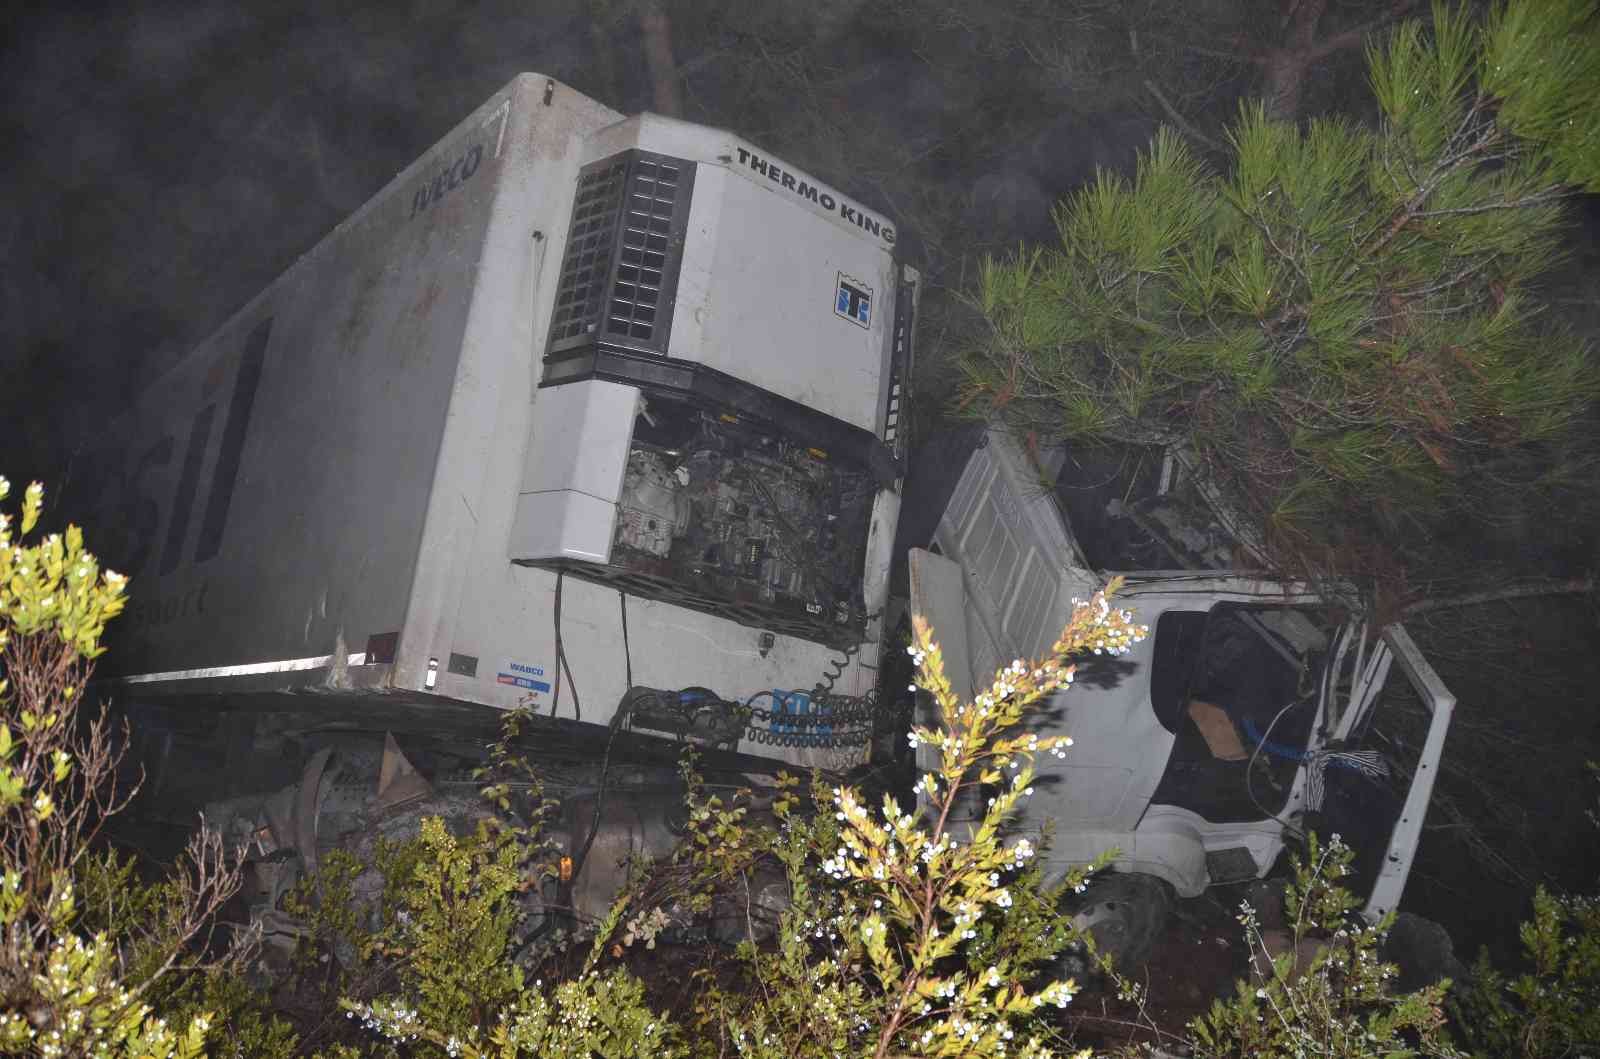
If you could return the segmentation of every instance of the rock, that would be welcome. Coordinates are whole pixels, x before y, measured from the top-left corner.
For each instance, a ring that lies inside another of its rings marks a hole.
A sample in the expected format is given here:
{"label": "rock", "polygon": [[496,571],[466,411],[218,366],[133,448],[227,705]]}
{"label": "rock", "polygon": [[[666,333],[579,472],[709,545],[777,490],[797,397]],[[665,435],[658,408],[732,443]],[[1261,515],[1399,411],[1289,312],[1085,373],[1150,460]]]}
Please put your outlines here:
{"label": "rock", "polygon": [[1446,978],[1460,984],[1466,977],[1469,971],[1454,953],[1452,940],[1447,931],[1436,922],[1409,912],[1401,912],[1397,916],[1381,951],[1382,958],[1399,966],[1399,975],[1394,984],[1397,992],[1411,992]]}
{"label": "rock", "polygon": [[719,893],[714,898],[711,916],[710,935],[724,945],[736,945],[747,940],[759,944],[776,936],[782,914],[788,910],[790,903],[787,876],[775,867],[763,867],[733,882],[729,889]]}
{"label": "rock", "polygon": [[1255,910],[1257,923],[1263,929],[1284,927],[1284,903],[1285,881],[1281,879],[1262,879],[1249,883],[1244,890],[1244,900]]}
{"label": "rock", "polygon": [[1251,956],[1251,981],[1259,985],[1273,975],[1275,960],[1292,952],[1295,958],[1288,975],[1288,982],[1296,981],[1309,967],[1327,943],[1323,939],[1303,938],[1296,944],[1290,931],[1282,928],[1270,928],[1261,931],[1261,946],[1253,950]]}

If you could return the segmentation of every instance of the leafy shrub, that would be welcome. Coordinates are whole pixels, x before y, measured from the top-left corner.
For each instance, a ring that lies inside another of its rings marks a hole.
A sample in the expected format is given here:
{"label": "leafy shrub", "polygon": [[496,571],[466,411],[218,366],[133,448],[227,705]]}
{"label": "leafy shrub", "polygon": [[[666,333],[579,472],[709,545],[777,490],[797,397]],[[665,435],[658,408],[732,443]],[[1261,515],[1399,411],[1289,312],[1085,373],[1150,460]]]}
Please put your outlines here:
{"label": "leafy shrub", "polygon": [[397,900],[380,931],[369,933],[353,928],[364,954],[391,959],[396,970],[393,992],[368,1002],[346,1002],[347,1012],[363,1026],[393,1042],[453,1056],[625,1057],[638,1055],[675,1056],[676,1027],[647,1008],[641,984],[619,969],[602,975],[594,970],[606,938],[616,929],[627,899],[618,902],[599,933],[581,975],[546,987],[541,979],[528,984],[512,952],[519,911],[516,897],[535,878],[524,871],[529,847],[526,830],[481,827],[465,840],[451,835],[438,818],[427,818],[416,841],[387,864],[405,866],[410,875],[387,877]]}
{"label": "leafy shrub", "polygon": [[[1600,1047],[1600,897],[1557,895],[1539,886],[1533,898],[1533,917],[1519,928],[1525,964],[1522,973],[1510,977],[1494,967],[1482,952],[1463,988],[1452,999],[1454,1021],[1466,1043],[1477,1055],[1522,1057],[1526,1059],[1575,1054]],[[1590,821],[1600,826],[1600,817],[1591,809]],[[1600,772],[1591,762],[1591,772]]]}
{"label": "leafy shrub", "polygon": [[[921,780],[922,806],[907,811],[889,796],[874,813],[855,788],[812,785],[809,813],[794,778],[782,777],[771,828],[751,825],[744,797],[707,796],[689,767],[688,836],[670,869],[677,885],[622,894],[598,929],[579,976],[550,986],[527,982],[508,957],[514,895],[535,829],[480,833],[470,843],[451,839],[436,820],[425,825],[423,855],[403,891],[404,926],[379,947],[407,955],[400,989],[378,1000],[348,1004],[351,1015],[391,1042],[456,1056],[680,1056],[682,1031],[648,1009],[641,984],[620,968],[603,970],[600,963],[623,952],[611,939],[650,936],[664,918],[656,897],[706,911],[711,884],[776,861],[790,890],[773,947],[746,942],[738,952],[749,988],[737,992],[703,981],[693,1020],[705,1048],[750,1057],[865,1055],[1047,1056],[1050,1031],[1039,1017],[1046,1008],[1066,1006],[1077,988],[1071,980],[1033,982],[1070,934],[1054,902],[1038,893],[1035,846],[1027,839],[1004,840],[1001,826],[1031,789],[1036,754],[1064,755],[1071,739],[1039,736],[1018,727],[1038,701],[1073,681],[1068,656],[1089,650],[1119,654],[1147,631],[1106,601],[1116,584],[1077,609],[1048,659],[1010,664],[970,703],[954,696],[929,626],[918,620],[912,648],[919,680],[939,708],[941,729],[916,728],[910,738],[939,747],[940,765]],[[951,812],[975,784],[996,791],[981,820],[958,831]],[[1071,872],[1066,885],[1080,885],[1091,868]],[[508,784],[487,788],[496,800],[508,797]]]}
{"label": "leafy shrub", "polygon": [[1398,1057],[1418,1055],[1448,1057],[1460,1055],[1445,1036],[1443,1002],[1449,981],[1397,996],[1389,986],[1397,968],[1378,959],[1378,950],[1392,917],[1373,927],[1351,915],[1360,901],[1339,882],[1349,874],[1354,853],[1335,836],[1324,846],[1311,835],[1305,859],[1296,861],[1295,875],[1285,894],[1285,911],[1292,925],[1287,953],[1273,956],[1251,906],[1242,904],[1240,918],[1254,960],[1263,972],[1259,983],[1242,979],[1232,1000],[1215,1002],[1210,1012],[1189,1025],[1196,1059],[1263,1056]]}
{"label": "leafy shrub", "polygon": [[[15,537],[11,516],[0,511],[0,937],[0,1050],[13,1053],[166,1056],[198,1056],[211,1024],[207,1013],[197,1012],[176,1027],[155,1016],[151,1003],[172,980],[175,966],[238,885],[238,867],[230,867],[216,836],[202,829],[162,890],[136,895],[137,915],[106,905],[111,893],[134,893],[115,862],[98,873],[86,858],[106,818],[123,809],[134,791],[117,789],[116,769],[122,755],[103,709],[93,717],[83,712],[83,694],[105,627],[125,606],[126,578],[100,568],[77,527],[30,542],[43,506],[43,488],[35,482],[25,492]],[[101,929],[87,937],[80,878],[112,882],[111,888],[90,886]],[[0,477],[0,501],[9,495],[9,483]]]}
{"label": "leafy shrub", "polygon": [[[1043,1006],[1065,1007],[1077,989],[1071,980],[1030,985],[1067,937],[1058,920],[1046,926],[1036,883],[1021,911],[1015,890],[1038,851],[1026,837],[1006,842],[1001,829],[1020,799],[1030,795],[1035,754],[1065,755],[1069,737],[1039,735],[1018,728],[1032,706],[1073,680],[1068,657],[1090,650],[1119,654],[1147,632],[1106,601],[1114,585],[1078,608],[1047,658],[1032,664],[1018,660],[997,673],[991,686],[965,703],[952,692],[932,630],[918,617],[911,652],[918,669],[917,684],[939,707],[940,729],[913,728],[909,739],[939,748],[940,764],[917,784],[923,805],[909,812],[888,795],[876,812],[849,786],[816,793],[827,810],[809,821],[798,820],[789,802],[777,807],[788,839],[777,847],[794,895],[775,953],[744,952],[759,983],[737,1015],[725,997],[729,1042],[737,1054],[755,1057],[870,1055],[1040,1056],[1050,1054],[1035,1019]],[[951,813],[975,785],[995,790],[980,821],[959,834]],[[1081,885],[1090,868],[1071,872],[1067,885]]]}
{"label": "leafy shrub", "polygon": [[1510,979],[1493,967],[1485,954],[1481,954],[1458,1004],[1463,1037],[1478,1055],[1527,1057],[1565,1056],[1600,1044],[1600,901],[1592,896],[1557,896],[1540,887],[1534,898],[1534,917],[1519,930],[1529,969]]}

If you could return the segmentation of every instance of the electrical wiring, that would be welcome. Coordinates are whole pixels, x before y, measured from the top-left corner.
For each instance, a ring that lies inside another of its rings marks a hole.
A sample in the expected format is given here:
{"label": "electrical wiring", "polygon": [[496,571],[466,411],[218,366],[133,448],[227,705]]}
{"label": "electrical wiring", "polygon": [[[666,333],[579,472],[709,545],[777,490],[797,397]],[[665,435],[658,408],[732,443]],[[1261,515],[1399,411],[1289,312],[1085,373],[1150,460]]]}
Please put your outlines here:
{"label": "electrical wiring", "polygon": [[556,659],[550,716],[555,717],[559,705],[562,683],[562,673],[564,669],[573,699],[575,719],[581,721],[581,704],[575,679],[572,675],[564,650],[561,615],[564,577],[564,571],[558,569],[554,594],[553,613],[554,635]]}
{"label": "electrical wiring", "polygon": [[623,590],[619,590],[621,626],[624,654],[626,688],[631,690],[633,683],[631,664],[631,653],[627,615],[627,593]]}
{"label": "electrical wiring", "polygon": [[[625,721],[631,730],[631,699],[626,696],[611,719],[589,828],[582,847],[573,859],[571,881],[575,882],[580,875],[599,830],[609,771],[609,765],[616,736]],[[631,691],[633,684],[627,620],[627,592],[618,590],[627,690]],[[559,615],[560,574],[558,572],[557,611]],[[559,657],[559,616],[557,622],[558,650]],[[570,906],[570,884],[566,896]],[[574,683],[574,697],[576,706],[576,692]]]}
{"label": "electrical wiring", "polygon": [[1305,840],[1305,832],[1300,828],[1265,808],[1257,798],[1253,789],[1253,776],[1256,763],[1274,728],[1284,715],[1300,703],[1296,700],[1290,702],[1277,712],[1252,753],[1246,769],[1245,781],[1246,791],[1251,801],[1263,815],[1280,823],[1286,830],[1294,833],[1301,842]]}

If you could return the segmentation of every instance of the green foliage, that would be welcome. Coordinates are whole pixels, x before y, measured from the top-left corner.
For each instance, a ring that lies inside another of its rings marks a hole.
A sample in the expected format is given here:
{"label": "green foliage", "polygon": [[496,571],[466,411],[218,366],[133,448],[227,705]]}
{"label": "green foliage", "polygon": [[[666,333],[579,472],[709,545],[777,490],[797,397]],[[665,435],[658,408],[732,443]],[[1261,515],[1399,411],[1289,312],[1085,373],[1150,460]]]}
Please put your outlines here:
{"label": "green foliage", "polygon": [[1230,172],[1213,175],[1171,131],[1160,132],[1130,181],[1103,172],[1059,208],[1060,247],[987,263],[973,303],[988,325],[963,357],[963,405],[972,415],[998,415],[1044,436],[1190,444],[1272,532],[1282,559],[1327,569],[1341,550],[1432,545],[1431,536],[1511,489],[1526,504],[1594,473],[1581,428],[1600,389],[1600,371],[1591,349],[1538,315],[1530,284],[1556,261],[1565,196],[1600,186],[1600,116],[1589,103],[1600,84],[1600,24],[1581,0],[1518,0],[1497,6],[1484,23],[1439,6],[1429,28],[1408,21],[1368,54],[1380,119],[1374,128],[1334,118],[1299,124],[1271,120],[1262,105],[1244,106],[1229,136]]}
{"label": "green foliage", "polygon": [[[583,975],[568,981],[528,984],[511,951],[519,916],[518,895],[540,875],[528,867],[531,830],[480,826],[472,837],[453,837],[438,818],[427,818],[416,841],[387,849],[382,859],[386,895],[381,927],[364,931],[357,916],[337,912],[317,920],[319,933],[344,932],[365,958],[381,957],[395,969],[394,992],[369,1002],[346,1001],[345,1006],[362,1026],[387,1038],[453,1056],[591,1056],[674,1055],[675,1027],[645,1006],[641,985],[623,972],[592,973],[604,942],[617,929],[628,899],[624,895],[601,926]],[[335,864],[328,884],[319,888],[324,902],[351,902],[355,867]],[[369,969],[359,969],[352,979],[362,979]]]}
{"label": "green foliage", "polygon": [[[171,1027],[134,993],[118,984],[116,948],[103,934],[88,940],[64,931],[56,935],[43,955],[42,971],[33,982],[34,995],[28,1011],[12,1009],[0,1013],[0,1048],[11,1054],[30,1052],[49,1057],[82,1054],[183,1059],[201,1056],[210,1024],[208,1015],[195,1015],[181,1030]],[[11,928],[16,921],[8,914],[0,913],[0,927]],[[13,896],[12,874],[4,878],[5,898]]]}
{"label": "green foliage", "polygon": [[512,1059],[528,1055],[553,1059],[633,1059],[644,1056],[678,1059],[689,1054],[677,1044],[675,1027],[646,1007],[640,982],[619,969],[604,974],[588,971],[575,979],[559,983],[546,992],[541,981],[521,992],[487,1031],[469,1030],[463,1035],[443,1034],[419,1017],[419,1012],[396,1001],[381,1001],[359,1011],[364,1026],[396,1042],[428,1042],[453,1057]]}
{"label": "green foliage", "polygon": [[419,841],[421,853],[402,897],[404,915],[397,917],[397,928],[389,949],[406,954],[406,970],[402,976],[415,992],[420,1016],[433,1025],[452,1026],[484,1021],[491,1012],[499,1011],[523,990],[522,971],[507,959],[511,929],[518,914],[511,897],[523,888],[522,847],[516,840],[492,836],[485,830],[466,840],[455,839],[438,819],[424,820]]}
{"label": "green foliage", "polygon": [[[913,729],[912,742],[937,748],[940,762],[918,785],[922,805],[908,812],[889,795],[875,812],[854,788],[813,789],[820,813],[801,819],[791,797],[776,805],[781,825],[774,851],[787,870],[793,902],[781,921],[777,951],[742,950],[757,984],[746,997],[717,996],[712,1012],[727,1028],[722,1043],[738,1055],[766,1058],[847,1054],[950,1056],[1048,1055],[1038,1018],[1045,1006],[1065,1007],[1077,989],[1071,980],[1031,984],[1068,936],[1058,913],[1046,912],[1036,890],[1019,904],[1015,889],[1038,875],[1025,873],[1038,851],[1026,837],[1007,842],[1002,826],[1031,788],[1036,753],[1064,756],[1071,739],[1040,736],[1020,726],[1037,702],[1072,681],[1068,657],[1089,650],[1118,653],[1147,632],[1106,601],[1116,585],[1078,607],[1049,657],[1034,663],[1014,662],[969,703],[958,700],[944,674],[942,656],[927,624],[917,619],[911,651],[918,667],[917,683],[938,705],[941,727]],[[980,821],[958,829],[950,814],[973,786],[995,791]],[[1080,885],[1090,868],[1070,872],[1066,885]]]}
{"label": "green foliage", "polygon": [[1455,1023],[1474,1055],[1535,1058],[1572,1055],[1600,1044],[1600,899],[1590,896],[1557,896],[1540,887],[1534,898],[1534,916],[1520,930],[1527,967],[1522,973],[1509,978],[1491,965],[1486,953],[1480,955],[1467,984],[1454,999]]}
{"label": "green foliage", "polygon": [[1244,904],[1240,918],[1255,964],[1262,969],[1259,982],[1241,981],[1232,1000],[1215,1002],[1210,1012],[1189,1025],[1196,1059],[1320,1056],[1354,1057],[1460,1056],[1443,1033],[1443,1001],[1448,981],[1408,994],[1394,995],[1389,983],[1397,971],[1376,955],[1389,921],[1371,927],[1350,915],[1360,902],[1339,883],[1348,874],[1353,853],[1335,837],[1324,847],[1312,837],[1305,860],[1296,862],[1295,876],[1286,893],[1285,907],[1292,924],[1285,953],[1273,953],[1251,907]]}
{"label": "green foliage", "polygon": [[[380,944],[381,934],[356,898],[355,883],[367,868],[357,857],[345,850],[335,849],[319,860],[318,869],[311,875],[298,880],[283,897],[283,910],[293,916],[305,932],[295,952],[295,962],[302,971],[339,948],[347,947],[363,960],[370,959]],[[384,870],[385,896],[378,919],[385,925],[391,922],[397,890],[405,877]],[[376,846],[375,857],[381,865],[398,856],[396,845],[380,839]]]}
{"label": "green foliage", "polygon": [[[103,652],[100,642],[106,623],[119,614],[125,605],[126,578],[110,570],[101,575],[96,558],[85,550],[82,532],[70,525],[64,534],[50,534],[34,544],[22,543],[35,528],[42,509],[44,492],[41,484],[33,483],[25,490],[17,536],[13,540],[11,515],[0,513],[0,647],[9,636],[53,635],[84,659],[92,659]],[[10,483],[0,475],[0,502],[9,495]]]}
{"label": "green foliage", "polygon": [[209,1011],[212,1024],[225,1032],[229,1047],[225,1054],[252,1059],[295,1059],[305,1054],[293,1025],[270,1010],[267,998],[247,983],[242,976],[230,969],[199,972],[185,977],[182,990],[166,1003],[174,1021],[180,1022]]}
{"label": "green foliage", "polygon": [[[579,976],[547,985],[540,978],[529,985],[508,952],[526,853],[537,829],[480,830],[474,840],[453,839],[438,821],[427,821],[391,928],[365,949],[397,958],[399,989],[374,1001],[346,1003],[361,1025],[397,1045],[466,1056],[683,1054],[681,1028],[649,1010],[640,982],[603,961],[622,955],[624,943],[654,936],[664,918],[656,896],[705,911],[714,886],[774,861],[786,874],[790,895],[774,945],[739,947],[748,990],[703,980],[690,1023],[718,1053],[790,1059],[841,1055],[1047,1056],[1042,1010],[1067,1005],[1076,989],[1073,981],[1032,981],[1071,935],[1054,893],[1040,893],[1033,843],[1003,838],[1002,825],[1031,787],[1035,754],[1064,755],[1070,739],[1038,736],[1020,726],[1039,700],[1072,682],[1068,657],[1089,650],[1118,654],[1147,631],[1106,601],[1115,584],[1076,611],[1049,657],[1031,665],[1019,660],[997,673],[992,687],[964,704],[952,692],[930,629],[919,620],[913,649],[921,685],[940,707],[941,729],[915,729],[912,739],[939,748],[940,766],[923,778],[921,807],[908,812],[886,797],[878,819],[854,788],[812,785],[809,813],[794,778],[782,779],[771,828],[751,825],[744,792],[730,800],[708,793],[688,763],[688,833],[672,867],[673,886],[624,892],[599,925]],[[969,788],[980,785],[995,791],[982,820],[957,830],[950,813]],[[349,885],[323,886],[324,897],[348,901]],[[494,782],[485,788],[491,799],[509,798],[511,786]],[[1065,886],[1080,885],[1095,865],[1069,873]]]}
{"label": "green foliage", "polygon": [[[29,543],[42,509],[43,489],[36,483],[26,490],[15,538],[10,515],[0,512],[0,940],[0,1049],[9,1054],[186,1057],[201,1055],[211,1016],[198,1010],[176,1027],[157,1017],[149,998],[180,952],[237,884],[237,875],[226,871],[215,843],[204,838],[191,847],[194,862],[164,891],[144,892],[119,909],[111,898],[118,888],[131,889],[131,868],[116,861],[84,863],[91,841],[106,816],[122,808],[113,780],[119,756],[109,739],[104,715],[82,724],[78,709],[105,624],[123,609],[126,580],[111,572],[101,573],[76,526]],[[87,878],[91,911],[85,916],[77,877]],[[92,935],[86,932],[97,914],[104,920]],[[0,500],[9,494],[9,483],[0,477]],[[154,913],[150,924],[130,918]]]}
{"label": "green foliage", "polygon": [[[1540,886],[1533,897],[1533,917],[1519,928],[1525,965],[1521,973],[1509,977],[1492,965],[1486,952],[1481,953],[1466,984],[1452,999],[1454,1024],[1475,1055],[1530,1059],[1577,1054],[1600,1045],[1600,897],[1555,895]],[[1591,809],[1590,821],[1600,826],[1600,819]],[[1600,773],[1600,768],[1590,762],[1590,773]]]}

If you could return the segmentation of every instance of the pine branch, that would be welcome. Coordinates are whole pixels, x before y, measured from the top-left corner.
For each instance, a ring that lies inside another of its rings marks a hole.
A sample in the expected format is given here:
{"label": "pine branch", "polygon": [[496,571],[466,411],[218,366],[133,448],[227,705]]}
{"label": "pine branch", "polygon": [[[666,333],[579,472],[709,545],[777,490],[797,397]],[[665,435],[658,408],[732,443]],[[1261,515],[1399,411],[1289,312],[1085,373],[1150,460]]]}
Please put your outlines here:
{"label": "pine branch", "polygon": [[1452,596],[1423,599],[1403,607],[1400,615],[1406,618],[1434,611],[1472,606],[1490,602],[1568,594],[1589,594],[1595,591],[1596,583],[1593,577],[1546,581],[1479,591]]}
{"label": "pine branch", "polygon": [[1153,80],[1146,79],[1143,84],[1177,126],[1187,135],[1213,151],[1222,152],[1225,148],[1223,144],[1200,130],[1186,119],[1169,100]]}
{"label": "pine branch", "polygon": [[1319,42],[1303,55],[1308,63],[1318,61],[1338,51],[1361,46],[1369,35],[1398,21],[1420,4],[1420,0],[1397,0],[1386,13],[1360,25],[1333,35]]}

